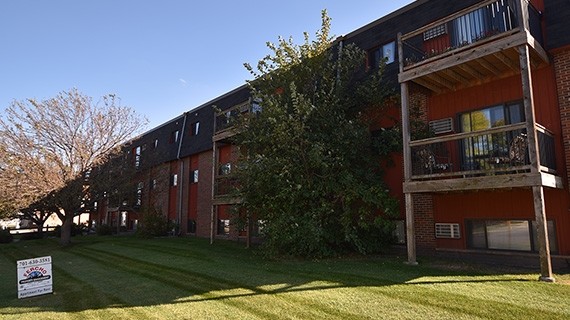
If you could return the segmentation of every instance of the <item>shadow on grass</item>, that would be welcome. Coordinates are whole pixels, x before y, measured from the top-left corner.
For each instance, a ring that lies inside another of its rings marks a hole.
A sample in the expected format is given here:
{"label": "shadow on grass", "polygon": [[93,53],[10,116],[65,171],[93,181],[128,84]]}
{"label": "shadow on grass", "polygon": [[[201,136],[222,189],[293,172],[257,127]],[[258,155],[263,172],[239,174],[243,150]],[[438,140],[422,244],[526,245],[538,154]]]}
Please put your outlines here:
{"label": "shadow on grass", "polygon": [[[434,290],[432,286],[445,286],[479,284],[524,283],[532,281],[527,277],[495,275],[474,270],[446,270],[425,265],[409,266],[396,256],[325,260],[321,261],[266,261],[235,243],[219,242],[212,246],[202,239],[180,238],[145,240],[135,238],[88,237],[76,240],[73,246],[61,249],[55,240],[42,240],[17,243],[0,247],[0,314],[13,315],[47,311],[60,312],[74,312],[131,307],[146,307],[164,305],[191,304],[213,301],[256,315],[265,313],[264,305],[298,305],[302,308],[317,309],[349,318],[354,315],[335,310],[335,306],[317,301],[311,295],[338,291],[339,300],[346,290],[370,299],[393,298],[421,304],[438,305],[439,301],[464,299],[446,290]],[[53,260],[54,294],[18,300],[16,289],[16,260],[29,258],[51,254]],[[421,296],[431,294],[438,299],[433,301]],[[269,312],[265,316],[271,318],[273,313]],[[465,304],[478,299],[471,298]]]}

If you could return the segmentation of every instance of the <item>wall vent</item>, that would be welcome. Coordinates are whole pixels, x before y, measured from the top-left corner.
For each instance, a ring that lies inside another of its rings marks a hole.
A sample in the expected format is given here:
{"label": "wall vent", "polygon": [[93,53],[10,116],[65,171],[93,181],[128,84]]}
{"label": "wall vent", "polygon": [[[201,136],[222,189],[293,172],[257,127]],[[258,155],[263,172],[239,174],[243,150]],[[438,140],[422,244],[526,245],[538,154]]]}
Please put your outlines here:
{"label": "wall vent", "polygon": [[453,223],[436,223],[435,226],[435,234],[436,238],[460,239],[460,233],[459,224]]}
{"label": "wall vent", "polygon": [[446,133],[453,132],[453,119],[451,118],[444,118],[446,119],[442,119],[431,121],[429,122],[429,126],[432,131],[436,134],[441,134]]}

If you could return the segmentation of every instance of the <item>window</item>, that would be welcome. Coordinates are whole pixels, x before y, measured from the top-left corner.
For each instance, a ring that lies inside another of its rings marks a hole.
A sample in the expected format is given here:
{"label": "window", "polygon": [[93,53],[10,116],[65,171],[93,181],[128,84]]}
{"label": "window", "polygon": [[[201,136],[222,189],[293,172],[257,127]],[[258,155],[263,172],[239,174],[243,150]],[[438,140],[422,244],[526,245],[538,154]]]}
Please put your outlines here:
{"label": "window", "polygon": [[196,221],[192,219],[188,219],[187,225],[189,233],[194,234],[196,233]]}
{"label": "window", "polygon": [[140,207],[142,204],[142,194],[144,186],[144,184],[143,182],[139,182],[137,185],[136,197],[135,206]]}
{"label": "window", "polygon": [[138,146],[133,149],[134,158],[134,162],[135,168],[139,168],[140,167],[141,159],[141,153],[142,149],[141,146]]}
{"label": "window", "polygon": [[[535,222],[528,220],[468,220],[466,224],[467,229],[468,247],[472,248],[502,250],[525,251],[538,251]],[[553,221],[548,221],[547,224],[549,236],[550,250],[554,252],[557,250],[555,229]]]}
{"label": "window", "polygon": [[220,166],[219,174],[222,175],[229,175],[231,172],[231,163],[225,163]]}
{"label": "window", "polygon": [[179,130],[176,130],[172,132],[170,138],[170,143],[174,143],[178,142],[179,136]]}
{"label": "window", "polygon": [[396,220],[395,223],[394,235],[397,243],[402,244],[406,243],[406,239],[405,228],[406,230],[405,222],[404,220]]}
{"label": "window", "polygon": [[217,234],[220,235],[229,235],[229,228],[230,224],[228,219],[219,219],[217,225]]}
{"label": "window", "polygon": [[477,41],[484,38],[506,31],[511,30],[516,27],[517,21],[511,1],[497,1],[497,2],[478,9],[468,13],[453,20],[450,25],[451,31],[450,31],[452,47],[460,47]]}
{"label": "window", "polygon": [[377,68],[382,60],[387,64],[393,63],[395,60],[395,41],[388,43],[369,51],[368,56],[368,67],[373,68]]}
{"label": "window", "polygon": [[199,174],[199,170],[195,169],[197,170],[192,170],[191,173],[191,181],[192,183],[196,183],[198,182]]}
{"label": "window", "polygon": [[386,58],[386,64],[389,64],[394,62],[395,58],[395,42],[391,42],[382,46],[382,52],[383,54],[382,56],[385,60]]}
{"label": "window", "polygon": [[[462,170],[471,170],[488,169],[490,165],[489,159],[493,157],[500,158],[508,157],[508,152],[510,142],[523,131],[502,132],[489,134],[482,134],[461,140],[462,162]],[[515,103],[498,105],[460,114],[459,118],[461,131],[464,132],[471,132],[489,129],[506,125],[518,123],[525,121],[522,103],[519,102]]]}
{"label": "window", "polygon": [[198,135],[199,133],[200,122],[198,121],[191,124],[191,135],[194,136]]}
{"label": "window", "polygon": [[151,189],[154,190],[157,188],[157,179],[152,179],[151,182]]}
{"label": "window", "polygon": [[156,149],[158,146],[159,140],[157,137],[154,141],[154,148]]}
{"label": "window", "polygon": [[172,176],[171,174],[171,185],[172,187],[176,187],[178,184],[178,176],[177,174],[173,174]]}
{"label": "window", "polygon": [[262,106],[260,105],[260,101],[256,100],[254,100],[251,105],[251,112],[254,114],[259,114],[262,110]]}

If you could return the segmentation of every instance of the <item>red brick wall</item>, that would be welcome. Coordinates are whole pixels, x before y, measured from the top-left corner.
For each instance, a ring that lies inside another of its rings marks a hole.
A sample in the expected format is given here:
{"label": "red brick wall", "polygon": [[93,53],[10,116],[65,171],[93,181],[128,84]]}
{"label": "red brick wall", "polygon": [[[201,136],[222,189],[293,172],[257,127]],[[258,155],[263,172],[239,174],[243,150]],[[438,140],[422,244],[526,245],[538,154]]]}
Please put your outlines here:
{"label": "red brick wall", "polygon": [[433,199],[431,194],[413,194],[414,210],[414,217],[416,241],[416,245],[418,252],[434,250],[436,246],[434,231]]}
{"label": "red brick wall", "polygon": [[212,149],[199,154],[198,157],[199,182],[197,184],[198,189],[196,203],[197,201],[196,224],[196,236],[205,238],[210,237],[211,214],[212,210],[212,168],[213,160]]}
{"label": "red brick wall", "polygon": [[[431,194],[414,194],[413,196],[415,232],[416,238],[416,245],[418,252],[424,252],[434,250],[436,246],[434,227],[433,198]],[[427,95],[423,92],[416,89],[410,95],[410,107],[418,108],[420,113],[417,117],[421,120],[427,122]]]}
{"label": "red brick wall", "polygon": [[562,131],[562,135],[566,172],[570,172],[570,48],[566,48],[566,50],[556,52],[553,57],[557,89]]}

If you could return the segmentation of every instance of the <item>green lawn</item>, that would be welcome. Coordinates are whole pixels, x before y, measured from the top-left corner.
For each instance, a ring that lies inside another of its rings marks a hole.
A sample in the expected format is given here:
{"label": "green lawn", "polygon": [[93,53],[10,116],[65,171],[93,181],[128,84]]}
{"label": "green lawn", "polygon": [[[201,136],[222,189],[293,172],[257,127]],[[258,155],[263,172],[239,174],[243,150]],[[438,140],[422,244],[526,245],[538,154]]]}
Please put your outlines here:
{"label": "green lawn", "polygon": [[[26,241],[0,246],[0,319],[79,319],[94,318],[117,319],[385,319],[464,319],[483,318],[506,319],[570,319],[570,284],[570,275],[556,275],[560,283],[550,284],[539,282],[537,273],[511,271],[505,274],[463,265],[441,268],[441,261],[427,261],[417,266],[407,266],[397,257],[371,257],[314,261],[266,261],[237,243],[218,242],[212,246],[204,239],[176,238],[145,240],[130,237],[75,237],[73,246],[61,249],[55,239]],[[51,255],[53,260],[54,294],[17,300],[16,273],[16,260]]]}

